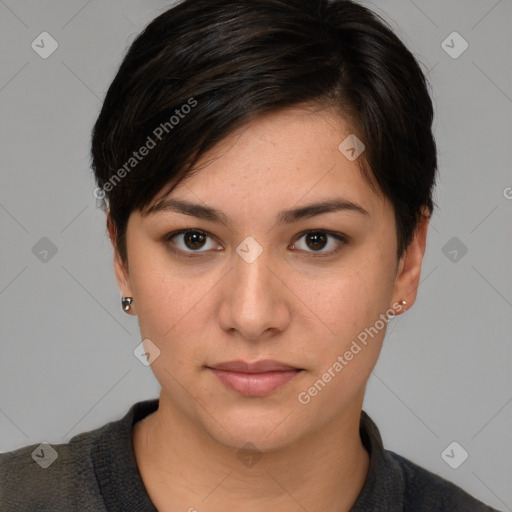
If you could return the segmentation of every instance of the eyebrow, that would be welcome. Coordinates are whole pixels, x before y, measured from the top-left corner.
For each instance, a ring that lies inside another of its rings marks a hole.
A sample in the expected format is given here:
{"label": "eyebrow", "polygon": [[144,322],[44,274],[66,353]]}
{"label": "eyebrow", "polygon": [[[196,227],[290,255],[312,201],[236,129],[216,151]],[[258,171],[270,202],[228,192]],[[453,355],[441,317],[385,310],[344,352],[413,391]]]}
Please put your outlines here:
{"label": "eyebrow", "polygon": [[[322,214],[343,211],[355,212],[366,216],[370,216],[369,212],[359,205],[351,201],[341,198],[340,197],[309,204],[304,206],[279,212],[276,218],[276,224],[290,224],[300,220],[310,218]],[[152,206],[146,211],[145,216],[159,212],[166,212],[170,211],[229,226],[229,218],[222,212],[214,208],[189,202],[184,200],[170,199],[165,199],[158,202]]]}

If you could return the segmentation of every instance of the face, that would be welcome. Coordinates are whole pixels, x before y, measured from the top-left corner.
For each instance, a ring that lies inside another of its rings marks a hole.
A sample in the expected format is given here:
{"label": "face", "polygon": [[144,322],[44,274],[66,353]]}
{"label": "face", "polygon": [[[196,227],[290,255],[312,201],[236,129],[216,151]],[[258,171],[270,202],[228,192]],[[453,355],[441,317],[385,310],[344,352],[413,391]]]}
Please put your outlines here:
{"label": "face", "polygon": [[[349,161],[338,147],[351,131],[339,116],[328,110],[314,112],[296,108],[264,115],[225,139],[199,161],[200,170],[169,193],[156,196],[150,213],[132,212],[126,231],[128,270],[116,254],[116,273],[122,293],[134,298],[132,311],[138,316],[142,339],[149,339],[161,352],[150,366],[162,388],[161,405],[178,421],[226,446],[239,448],[249,441],[263,451],[284,447],[360,414],[365,386],[377,359],[391,314],[403,312],[397,303],[404,298],[409,308],[414,300],[424,248],[425,230],[420,231],[402,259],[398,262],[394,211],[389,201],[370,187],[361,174],[357,161]],[[179,208],[172,200],[199,205],[204,210]],[[314,204],[332,203],[337,207],[304,209]]]}

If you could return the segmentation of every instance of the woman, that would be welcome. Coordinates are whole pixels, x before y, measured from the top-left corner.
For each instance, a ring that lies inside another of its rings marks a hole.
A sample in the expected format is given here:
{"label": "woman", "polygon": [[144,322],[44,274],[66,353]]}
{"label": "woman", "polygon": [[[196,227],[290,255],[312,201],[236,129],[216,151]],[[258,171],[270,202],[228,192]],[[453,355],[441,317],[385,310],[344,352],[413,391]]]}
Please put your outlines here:
{"label": "woman", "polygon": [[[432,204],[437,162],[432,126],[433,111],[424,76],[412,55],[376,14],[351,1],[259,0],[252,2],[187,0],[157,17],[133,43],[108,92],[93,133],[92,156],[98,187],[95,194],[106,206],[108,229],[115,253],[115,270],[125,313],[137,316],[143,341],[139,356],[149,364],[161,386],[160,399],[136,403],[121,420],[75,436],[69,443],[52,447],[26,447],[1,456],[2,510],[100,510],[219,511],[305,510],[368,511],[493,510],[457,487],[383,447],[377,427],[362,409],[366,383],[377,361],[388,323],[415,303]],[[47,459],[51,449],[59,456],[42,472],[35,458]]]}

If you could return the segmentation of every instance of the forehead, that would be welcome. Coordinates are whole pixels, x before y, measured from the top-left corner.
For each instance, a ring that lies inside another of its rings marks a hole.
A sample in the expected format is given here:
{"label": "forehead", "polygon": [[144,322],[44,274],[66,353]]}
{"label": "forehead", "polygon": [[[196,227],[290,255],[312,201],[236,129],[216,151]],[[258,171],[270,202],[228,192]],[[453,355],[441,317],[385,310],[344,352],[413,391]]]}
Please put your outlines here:
{"label": "forehead", "polygon": [[195,203],[203,202],[216,207],[219,211],[232,204],[237,212],[257,205],[259,210],[282,210],[282,206],[308,204],[314,201],[337,197],[371,214],[386,206],[385,198],[374,190],[362,174],[361,167],[364,162],[364,151],[354,159],[354,153],[361,151],[348,123],[336,111],[326,108],[295,107],[261,115],[233,132],[201,157],[194,167],[193,172],[168,193],[169,187],[165,187],[150,204],[148,211],[158,210],[164,199],[186,199]]}

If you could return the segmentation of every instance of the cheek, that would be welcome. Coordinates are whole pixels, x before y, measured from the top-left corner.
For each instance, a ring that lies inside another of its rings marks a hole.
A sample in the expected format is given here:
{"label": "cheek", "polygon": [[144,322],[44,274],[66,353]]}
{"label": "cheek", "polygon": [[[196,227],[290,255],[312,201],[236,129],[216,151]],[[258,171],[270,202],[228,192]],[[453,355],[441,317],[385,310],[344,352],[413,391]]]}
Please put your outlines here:
{"label": "cheek", "polygon": [[146,275],[145,279],[137,283],[134,289],[138,302],[137,312],[142,335],[162,341],[180,336],[191,336],[194,331],[204,330],[207,319],[205,314],[201,314],[208,302],[208,280],[198,281],[190,278],[186,280],[155,273],[154,275]]}
{"label": "cheek", "polygon": [[133,294],[137,304],[136,311],[142,338],[152,340],[161,350],[160,356],[151,367],[157,373],[159,367],[165,367],[174,374],[201,367],[204,363],[205,345],[199,340],[204,340],[205,334],[212,333],[213,293],[221,275],[214,272],[201,271],[191,266],[172,264],[163,251],[156,249],[151,252],[134,254],[131,259],[131,277]]}
{"label": "cheek", "polygon": [[309,289],[313,291],[305,299],[325,325],[329,327],[332,335],[343,343],[347,343],[363,330],[375,323],[384,312],[389,308],[393,293],[395,260],[383,257],[370,258],[356,257],[345,266],[331,272],[328,279],[324,279],[319,283],[309,283]]}
{"label": "cheek", "polygon": [[[297,394],[297,402],[307,408],[312,415],[334,417],[336,412],[358,397],[362,397],[366,383],[378,359],[387,327],[390,320],[386,313],[392,293],[391,279],[384,273],[385,269],[362,265],[363,270],[337,277],[333,276],[331,285],[324,288],[324,300],[314,302],[317,308],[324,305],[319,311],[325,324],[330,327],[330,333],[326,336],[315,335],[315,346],[310,348],[313,352],[311,359],[313,362],[311,374]],[[315,331],[319,335],[321,328],[325,333],[325,328],[316,326]]]}
{"label": "cheek", "polygon": [[[310,403],[312,409],[322,410],[337,405],[341,407],[363,391],[366,383],[378,359],[387,326],[390,320],[386,313],[392,301],[395,260],[390,257],[386,259],[383,253],[380,257],[366,258],[360,257],[345,268],[332,274],[329,284],[325,284],[310,298],[325,324],[331,328],[328,336],[316,336],[317,342],[314,348],[315,365],[311,377],[301,390],[302,404]],[[318,326],[315,331],[320,332]]]}

